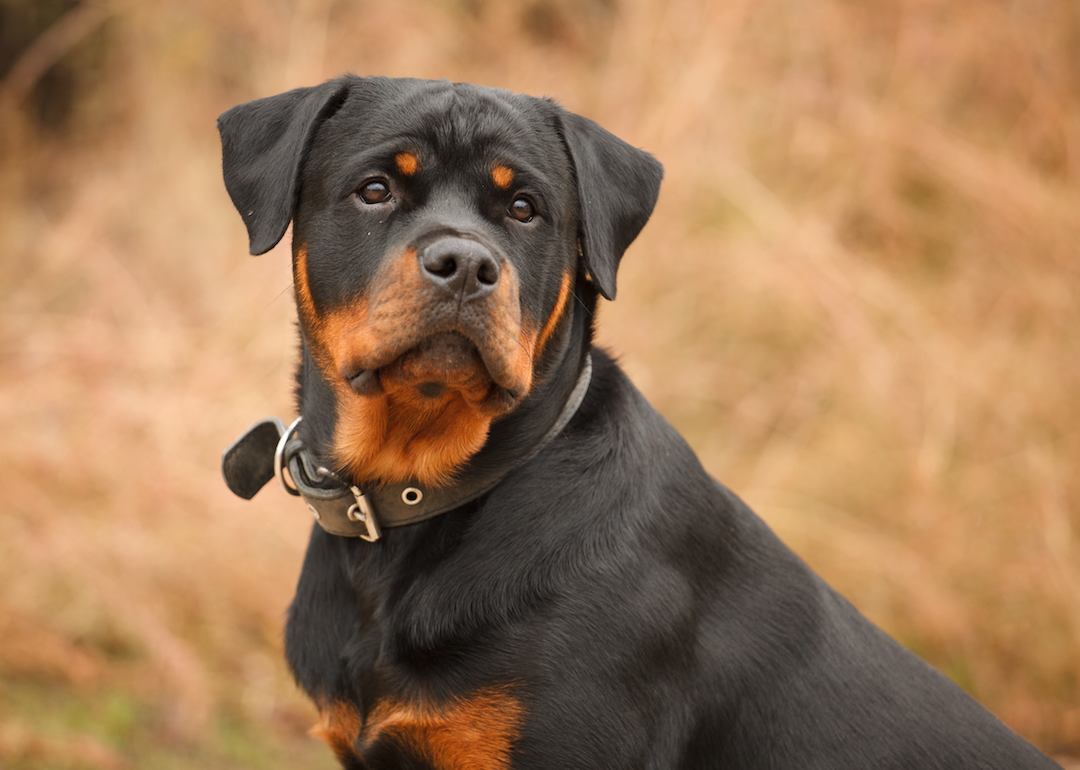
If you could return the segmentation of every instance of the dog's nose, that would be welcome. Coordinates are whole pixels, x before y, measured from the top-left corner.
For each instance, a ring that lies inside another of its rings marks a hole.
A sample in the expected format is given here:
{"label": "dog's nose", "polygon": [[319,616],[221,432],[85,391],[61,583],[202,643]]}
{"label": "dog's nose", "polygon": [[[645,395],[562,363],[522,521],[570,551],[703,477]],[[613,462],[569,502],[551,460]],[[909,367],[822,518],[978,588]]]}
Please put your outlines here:
{"label": "dog's nose", "polygon": [[467,301],[481,298],[495,290],[500,274],[499,265],[488,249],[476,241],[460,238],[449,237],[440,239],[424,249],[420,257],[420,265],[426,277],[442,290]]}

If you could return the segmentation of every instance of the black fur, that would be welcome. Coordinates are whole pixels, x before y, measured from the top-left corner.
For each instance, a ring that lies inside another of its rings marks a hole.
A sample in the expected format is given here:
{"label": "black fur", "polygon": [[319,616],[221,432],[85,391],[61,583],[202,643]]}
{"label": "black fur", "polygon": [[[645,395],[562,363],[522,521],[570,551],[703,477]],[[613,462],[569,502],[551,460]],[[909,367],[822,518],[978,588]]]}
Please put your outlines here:
{"label": "black fur", "polygon": [[[520,275],[522,308],[535,319],[552,312],[562,272],[576,275],[571,311],[537,365],[537,383],[511,414],[498,421],[473,464],[495,463],[531,445],[553,423],[591,349],[595,374],[580,410],[560,436],[481,499],[429,521],[387,531],[377,544],[334,536],[315,526],[286,629],[286,655],[301,687],[319,703],[350,702],[365,718],[385,698],[421,698],[444,704],[500,682],[514,687],[526,711],[510,755],[514,768],[943,768],[1047,768],[1056,766],[943,677],[885,635],[812,572],[735,495],[708,476],[686,443],[644,399],[607,354],[590,346],[597,293],[613,299],[618,262],[651,213],[660,186],[660,165],[589,121],[546,101],[468,85],[346,77],[237,107],[220,118],[226,184],[248,227],[253,254],[272,248],[293,220],[295,240],[307,244],[313,296],[324,307],[339,307],[363,289],[386,254],[439,228],[474,232],[510,262]],[[424,149],[425,168],[400,185],[395,209],[376,217],[348,197],[372,167],[390,176],[387,159],[406,140]],[[337,418],[337,401],[304,342],[298,380],[307,441],[325,452]],[[483,180],[487,159],[500,153],[515,158],[543,216],[534,228],[505,224],[505,196]],[[442,767],[389,734],[340,756],[346,768]]]}

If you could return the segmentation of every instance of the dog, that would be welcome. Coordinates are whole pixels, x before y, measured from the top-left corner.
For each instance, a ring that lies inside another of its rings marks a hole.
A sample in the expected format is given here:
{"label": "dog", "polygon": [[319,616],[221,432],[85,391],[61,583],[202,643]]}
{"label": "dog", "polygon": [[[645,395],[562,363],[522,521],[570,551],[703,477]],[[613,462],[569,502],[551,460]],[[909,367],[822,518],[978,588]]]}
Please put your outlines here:
{"label": "dog", "polygon": [[879,630],[795,556],[741,500],[706,473],[690,448],[592,340],[597,297],[614,300],[619,260],[651,216],[663,171],[654,158],[552,101],[469,84],[349,76],[233,107],[219,118],[225,186],[247,227],[252,255],[266,252],[282,239],[290,223],[300,343],[296,423],[262,420],[225,452],[222,465],[229,488],[248,499],[275,475],[316,518],[284,634],[287,663],[321,715],[313,732],[325,740],[344,768],[442,770],[521,768],[829,768],[1049,768],[1057,766],[933,669]]}

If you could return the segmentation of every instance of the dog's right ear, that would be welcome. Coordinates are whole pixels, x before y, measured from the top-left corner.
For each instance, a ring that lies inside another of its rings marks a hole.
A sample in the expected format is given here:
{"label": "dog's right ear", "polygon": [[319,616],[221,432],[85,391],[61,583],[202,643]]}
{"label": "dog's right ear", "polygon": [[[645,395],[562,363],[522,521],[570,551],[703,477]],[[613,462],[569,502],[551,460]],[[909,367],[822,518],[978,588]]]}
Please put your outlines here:
{"label": "dog's right ear", "polygon": [[302,88],[235,106],[218,117],[218,128],[221,136],[225,187],[248,229],[250,253],[256,255],[269,251],[281,240],[292,218],[297,198],[300,169],[317,127],[340,107],[348,93],[348,83],[342,78],[313,87]]}

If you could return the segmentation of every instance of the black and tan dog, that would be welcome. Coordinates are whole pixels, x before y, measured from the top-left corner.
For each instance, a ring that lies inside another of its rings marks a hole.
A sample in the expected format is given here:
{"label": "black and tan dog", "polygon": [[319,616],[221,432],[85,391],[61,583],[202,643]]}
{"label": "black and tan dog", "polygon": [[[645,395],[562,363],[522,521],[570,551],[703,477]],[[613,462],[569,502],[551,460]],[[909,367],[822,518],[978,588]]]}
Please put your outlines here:
{"label": "black and tan dog", "polygon": [[687,768],[1034,768],[1056,766],[941,676],[878,630],[795,557],[741,501],[706,474],[692,452],[604,352],[590,347],[597,295],[614,298],[618,263],[653,211],[663,173],[658,162],[589,121],[545,100],[464,84],[349,77],[237,106],[220,117],[226,186],[248,229],[252,253],[266,252],[293,226],[293,265],[302,350],[297,389],[301,421],[288,429],[274,420],[259,424],[225,453],[225,475],[233,490],[249,498],[275,474],[305,500],[321,526],[314,527],[286,630],[286,655],[299,683],[319,706],[321,734],[347,768]]}

